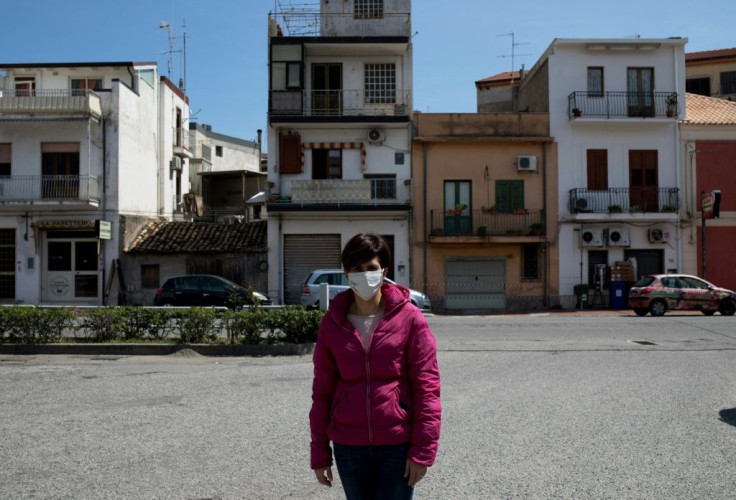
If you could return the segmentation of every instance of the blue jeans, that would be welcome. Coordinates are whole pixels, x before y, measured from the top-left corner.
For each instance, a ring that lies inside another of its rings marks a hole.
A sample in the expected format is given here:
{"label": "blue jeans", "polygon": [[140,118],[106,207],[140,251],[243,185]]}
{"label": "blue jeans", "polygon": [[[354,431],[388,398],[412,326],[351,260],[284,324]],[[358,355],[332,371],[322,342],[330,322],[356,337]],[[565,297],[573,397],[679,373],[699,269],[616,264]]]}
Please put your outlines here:
{"label": "blue jeans", "polygon": [[337,468],[346,496],[348,500],[412,500],[414,487],[408,487],[408,478],[404,477],[407,456],[410,444],[386,446],[349,446],[333,443],[335,457]]}

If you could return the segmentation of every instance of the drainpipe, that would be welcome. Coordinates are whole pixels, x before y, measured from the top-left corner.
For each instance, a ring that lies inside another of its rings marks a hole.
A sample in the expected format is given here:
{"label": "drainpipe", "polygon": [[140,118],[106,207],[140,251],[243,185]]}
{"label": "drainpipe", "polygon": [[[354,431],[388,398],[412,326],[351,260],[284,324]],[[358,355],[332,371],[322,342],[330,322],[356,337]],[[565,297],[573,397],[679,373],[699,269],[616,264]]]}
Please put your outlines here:
{"label": "drainpipe", "polygon": [[422,238],[423,246],[423,286],[422,290],[425,295],[427,294],[427,285],[428,281],[427,272],[427,240],[428,236],[427,219],[427,180],[428,176],[427,171],[427,143],[423,141],[422,146],[423,183],[422,198],[423,230],[423,234]]}
{"label": "drainpipe", "polygon": [[[679,114],[680,110],[678,108],[676,116],[674,135],[675,139],[676,165],[676,186],[678,190],[678,197],[682,199],[682,181],[681,177],[683,172],[682,163],[681,136],[679,122]],[[682,258],[683,252],[682,243],[682,228],[680,222],[680,209],[676,210],[677,216],[677,220],[675,224],[676,230],[677,268],[677,272],[683,272],[683,267]],[[679,98],[678,59],[677,55],[678,51],[677,46],[673,45],[673,62],[674,72],[675,90]],[[684,98],[682,102],[686,102]]]}
{"label": "drainpipe", "polygon": [[[106,143],[106,117],[101,117],[102,125],[102,193],[102,220],[106,220],[106,172],[107,168]],[[107,305],[107,296],[105,292],[106,281],[106,261],[105,257],[106,251],[106,246],[104,242],[102,242],[103,265],[102,274],[102,301],[103,305]]]}
{"label": "drainpipe", "polygon": [[543,306],[547,307],[548,303],[549,285],[549,257],[547,231],[547,154],[546,142],[542,142],[542,164],[543,186],[543,200],[542,225],[542,233],[544,240],[542,244],[544,253],[543,291]]}

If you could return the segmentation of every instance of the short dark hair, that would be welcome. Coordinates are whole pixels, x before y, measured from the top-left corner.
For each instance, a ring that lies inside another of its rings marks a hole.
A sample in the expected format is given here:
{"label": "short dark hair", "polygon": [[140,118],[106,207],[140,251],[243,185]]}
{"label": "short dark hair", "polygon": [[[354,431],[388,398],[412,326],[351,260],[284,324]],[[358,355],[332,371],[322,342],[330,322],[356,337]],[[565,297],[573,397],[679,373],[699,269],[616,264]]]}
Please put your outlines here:
{"label": "short dark hair", "polygon": [[381,265],[382,269],[388,269],[391,264],[391,251],[388,244],[385,239],[377,234],[368,232],[356,234],[348,241],[343,250],[341,256],[341,261],[345,272],[348,272],[359,264],[370,261],[377,257]]}

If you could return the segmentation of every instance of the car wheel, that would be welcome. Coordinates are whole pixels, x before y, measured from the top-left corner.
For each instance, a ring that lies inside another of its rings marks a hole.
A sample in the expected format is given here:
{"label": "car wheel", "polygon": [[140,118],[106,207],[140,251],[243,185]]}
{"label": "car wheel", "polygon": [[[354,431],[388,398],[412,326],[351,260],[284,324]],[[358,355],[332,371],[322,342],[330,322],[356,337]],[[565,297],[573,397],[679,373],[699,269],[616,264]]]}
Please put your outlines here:
{"label": "car wheel", "polygon": [[667,309],[666,302],[659,300],[655,300],[650,305],[649,310],[652,316],[663,316]]}
{"label": "car wheel", "polygon": [[634,311],[636,315],[644,317],[648,312],[649,311],[645,308],[634,308]]}
{"label": "car wheel", "polygon": [[736,311],[736,302],[731,299],[725,299],[720,303],[719,310],[720,314],[724,316],[733,316]]}
{"label": "car wheel", "polygon": [[701,313],[707,316],[711,316],[715,314],[716,311],[714,310],[706,310],[708,309],[700,311],[703,312]]}

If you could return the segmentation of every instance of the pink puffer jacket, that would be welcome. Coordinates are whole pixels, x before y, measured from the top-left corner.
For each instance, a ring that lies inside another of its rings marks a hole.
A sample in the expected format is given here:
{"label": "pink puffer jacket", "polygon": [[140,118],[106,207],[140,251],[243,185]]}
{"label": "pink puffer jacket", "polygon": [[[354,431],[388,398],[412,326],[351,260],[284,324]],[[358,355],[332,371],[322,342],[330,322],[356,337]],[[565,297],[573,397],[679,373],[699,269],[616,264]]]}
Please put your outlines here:
{"label": "pink puffer jacket", "polygon": [[313,357],[314,363],[313,402],[310,414],[311,436],[311,467],[315,469],[332,466],[331,441],[344,445],[378,446],[411,443],[408,457],[418,464],[429,466],[433,464],[437,450],[441,421],[440,378],[436,357],[436,343],[424,316],[409,300],[409,291],[403,286],[384,283],[382,289],[385,305],[385,314],[375,329],[367,354],[357,331],[347,319],[348,306],[355,300],[351,289],[336,296],[321,323]]}

